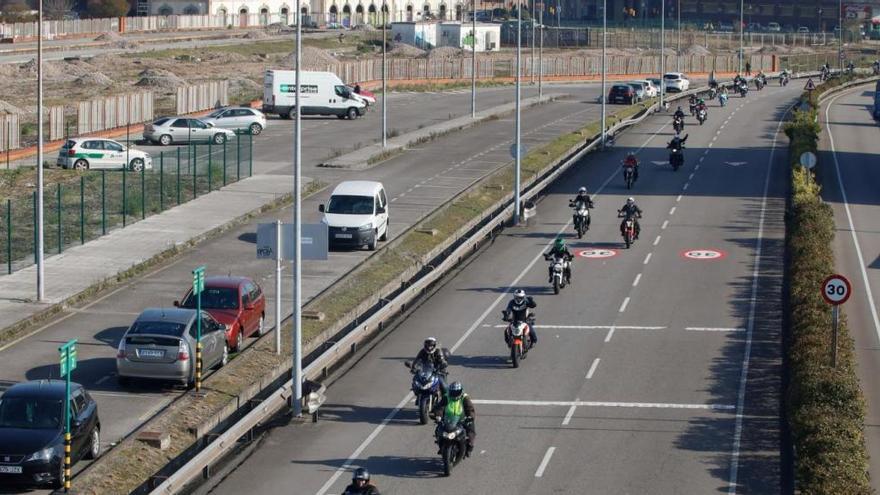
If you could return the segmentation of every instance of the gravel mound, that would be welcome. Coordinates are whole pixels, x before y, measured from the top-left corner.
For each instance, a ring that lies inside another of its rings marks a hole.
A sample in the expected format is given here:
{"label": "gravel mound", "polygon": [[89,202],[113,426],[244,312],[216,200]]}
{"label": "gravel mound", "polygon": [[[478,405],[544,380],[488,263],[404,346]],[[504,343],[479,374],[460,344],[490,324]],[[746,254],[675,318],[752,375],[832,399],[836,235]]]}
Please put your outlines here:
{"label": "gravel mound", "polygon": [[[307,70],[316,69],[326,69],[328,65],[336,64],[340,61],[334,57],[327,51],[319,48],[308,46],[302,46],[302,58],[303,68]],[[295,53],[292,53],[284,58],[283,63],[290,68],[295,68]]]}
{"label": "gravel mound", "polygon": [[110,42],[119,41],[123,39],[123,38],[119,33],[110,31],[112,32],[106,32],[101,34],[95,38],[94,37],[94,41],[106,41]]}
{"label": "gravel mound", "polygon": [[[44,61],[42,65],[43,77],[47,79],[63,80],[66,79],[73,79],[74,77],[66,72],[64,69],[55,63]],[[30,76],[36,77],[37,73],[37,63],[35,59],[33,59],[23,64],[19,65],[19,69],[20,75],[27,77]]]}
{"label": "gravel mound", "polygon": [[701,45],[696,44],[692,44],[684,49],[683,52],[684,55],[692,55],[703,56],[712,55],[712,52],[705,47]]}
{"label": "gravel mound", "polygon": [[83,85],[104,86],[104,87],[112,85],[114,81],[109,77],[101,72],[96,71],[83,75],[79,77],[74,81],[76,84]]}
{"label": "gravel mound", "polygon": [[409,44],[396,42],[391,44],[391,49],[388,53],[393,56],[398,57],[403,57],[412,58],[425,56],[427,52],[419,48]]}
{"label": "gravel mound", "polygon": [[372,31],[376,31],[375,27],[369,24],[357,24],[353,29],[353,30],[360,31],[365,31],[369,32]]}
{"label": "gravel mound", "polygon": [[140,78],[135,84],[136,86],[169,89],[173,89],[179,86],[186,85],[185,81],[172,72],[162,69],[158,69],[150,68],[143,71],[138,74]]}
{"label": "gravel mound", "polygon": [[427,54],[428,58],[453,58],[462,56],[463,52],[463,49],[448,46],[431,49]]}
{"label": "gravel mound", "polygon": [[11,113],[21,114],[25,113],[23,110],[7,102],[0,100],[0,113],[6,114]]}
{"label": "gravel mound", "polygon": [[231,94],[258,91],[262,91],[262,85],[251,79],[244,77],[237,77],[229,80],[229,90]]}
{"label": "gravel mound", "polygon": [[105,32],[94,39],[93,41],[108,42],[111,47],[126,49],[139,47],[141,45],[136,42],[128,40],[117,32]]}
{"label": "gravel mound", "polygon": [[269,35],[264,31],[253,30],[248,32],[243,36],[243,38],[248,39],[264,39],[269,37]]}

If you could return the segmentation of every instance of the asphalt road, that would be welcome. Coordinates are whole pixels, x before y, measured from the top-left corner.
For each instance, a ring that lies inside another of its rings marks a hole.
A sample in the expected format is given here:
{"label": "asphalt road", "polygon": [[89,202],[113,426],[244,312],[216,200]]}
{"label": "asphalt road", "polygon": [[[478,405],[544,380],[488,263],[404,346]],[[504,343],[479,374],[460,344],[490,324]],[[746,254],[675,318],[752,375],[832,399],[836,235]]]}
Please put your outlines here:
{"label": "asphalt road", "polygon": [[[141,383],[129,390],[120,389],[115,380],[115,349],[126,327],[146,307],[167,306],[183,295],[191,279],[190,270],[197,265],[207,265],[208,273],[246,275],[260,281],[270,301],[274,300],[274,264],[255,260],[255,232],[257,223],[293,218],[289,208],[264,215],[249,224],[233,229],[164,265],[81,306],[68,309],[34,335],[0,350],[0,390],[18,381],[58,376],[57,346],[71,338],[79,339],[78,367],[73,378],[85,386],[97,400],[103,427],[102,442],[105,446],[116,441],[160,410],[182,392],[178,389]],[[513,123],[511,118],[502,118],[461,133],[452,134],[396,157],[370,170],[359,172],[327,169],[321,177],[331,185],[343,179],[372,179],[384,182],[390,198],[391,236],[396,235],[479,178],[508,162]],[[599,115],[600,105],[583,101],[596,99],[596,89],[585,89],[583,98],[569,98],[528,110],[523,115],[524,143],[532,147],[579,128]],[[367,251],[332,252],[329,262],[308,263],[302,268],[305,302],[366,258]],[[304,202],[304,222],[319,221],[317,206],[329,196],[329,189]],[[285,271],[283,286],[283,308],[286,315],[292,306],[290,275]],[[267,308],[267,322],[272,324],[272,305]],[[289,176],[279,176],[279,180],[290,180]]]}
{"label": "asphalt road", "polygon": [[880,152],[880,143],[877,139],[878,126],[871,116],[873,104],[873,86],[866,85],[844,93],[832,100],[819,116],[824,135],[820,143],[820,175],[823,186],[823,198],[833,206],[837,233],[834,243],[837,271],[850,279],[854,293],[842,308],[847,318],[851,334],[855,340],[858,372],[867,402],[867,410],[865,430],[870,464],[871,483],[875,490],[880,489],[880,392],[875,385],[880,369],[880,322],[877,310],[880,278],[880,199],[877,195],[877,186],[880,182],[880,171],[876,166]]}
{"label": "asphalt road", "polygon": [[[593,493],[597,494],[774,493],[790,490],[781,431],[781,294],[786,180],[784,138],[778,143],[781,118],[800,90],[772,87],[743,99],[733,98],[727,108],[710,107],[710,120],[702,127],[690,127],[685,167],[676,173],[665,163],[670,116],[656,116],[620,137],[613,151],[591,155],[558,182],[537,207],[538,215],[531,226],[508,229],[340,376],[333,378],[319,422],[278,427],[212,491],[219,494],[256,493],[341,494],[354,467],[368,467],[383,493]],[[460,380],[476,403],[478,439],[474,458],[465,460],[448,479],[441,476],[442,467],[433,442],[433,426],[419,426],[409,391],[410,375],[401,363],[413,357],[429,334],[451,349],[450,380]],[[540,343],[517,370],[510,369],[499,314],[515,286],[536,297]],[[540,255],[561,231],[577,253],[572,284],[555,297],[548,287],[546,265]],[[567,201],[582,183],[597,195],[592,229],[582,241],[573,238]],[[644,211],[641,237],[631,250],[622,248],[615,211],[632,194]],[[637,151],[643,171],[633,191],[625,190],[618,168],[627,151]]]}

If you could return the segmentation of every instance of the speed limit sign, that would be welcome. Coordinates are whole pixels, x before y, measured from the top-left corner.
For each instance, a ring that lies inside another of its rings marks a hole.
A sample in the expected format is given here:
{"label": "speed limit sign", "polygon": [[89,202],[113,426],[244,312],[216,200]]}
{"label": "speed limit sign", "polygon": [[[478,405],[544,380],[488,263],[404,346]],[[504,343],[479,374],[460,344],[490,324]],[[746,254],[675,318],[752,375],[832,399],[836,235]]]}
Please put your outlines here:
{"label": "speed limit sign", "polygon": [[851,295],[852,289],[849,280],[845,277],[838,274],[827,277],[822,284],[822,295],[827,302],[832,305],[839,305],[845,303]]}

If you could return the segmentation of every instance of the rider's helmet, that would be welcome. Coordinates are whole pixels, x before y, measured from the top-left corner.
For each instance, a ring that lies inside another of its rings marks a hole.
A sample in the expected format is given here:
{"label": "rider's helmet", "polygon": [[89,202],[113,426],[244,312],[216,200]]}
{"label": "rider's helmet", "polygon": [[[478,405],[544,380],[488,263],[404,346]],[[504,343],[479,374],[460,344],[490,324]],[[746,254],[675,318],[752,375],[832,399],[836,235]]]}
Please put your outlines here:
{"label": "rider's helmet", "polygon": [[358,482],[363,482],[364,484],[370,481],[370,474],[368,470],[364,468],[359,468],[355,470],[352,479],[354,483],[358,484]]}
{"label": "rider's helmet", "polygon": [[463,394],[463,387],[461,382],[453,382],[449,387],[448,391],[449,395],[452,399],[456,399],[460,398]]}
{"label": "rider's helmet", "polygon": [[682,109],[683,108],[679,105],[677,108],[677,111],[681,111]]}
{"label": "rider's helmet", "polygon": [[426,352],[431,353],[436,349],[437,343],[437,339],[433,337],[429,337],[424,340],[424,342],[423,347]]}
{"label": "rider's helmet", "polygon": [[559,249],[563,249],[565,246],[565,242],[563,238],[561,237],[557,237],[554,242],[554,248]]}
{"label": "rider's helmet", "polygon": [[587,194],[587,188],[585,187],[580,187],[578,191],[579,196],[580,195],[584,195]]}
{"label": "rider's helmet", "polygon": [[629,197],[626,201],[627,206],[633,206],[635,203],[635,201],[633,197]]}
{"label": "rider's helmet", "polygon": [[526,296],[525,290],[521,289],[517,289],[514,293],[514,302],[517,304],[521,304],[524,300]]}

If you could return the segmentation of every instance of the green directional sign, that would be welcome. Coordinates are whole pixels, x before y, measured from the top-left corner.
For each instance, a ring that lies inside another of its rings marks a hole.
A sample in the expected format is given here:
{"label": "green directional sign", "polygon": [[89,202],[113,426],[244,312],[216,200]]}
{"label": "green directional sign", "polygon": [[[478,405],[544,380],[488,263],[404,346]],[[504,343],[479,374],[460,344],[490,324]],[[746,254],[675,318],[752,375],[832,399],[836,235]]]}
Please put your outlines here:
{"label": "green directional sign", "polygon": [[474,45],[474,41],[475,37],[471,34],[465,36],[462,42],[463,46],[469,46],[473,47]]}
{"label": "green directional sign", "polygon": [[200,266],[192,271],[193,277],[193,293],[198,296],[204,290],[205,276],[205,266]]}
{"label": "green directional sign", "polygon": [[60,359],[61,377],[66,377],[69,373],[76,369],[77,363],[77,356],[76,341],[75,339],[68,342],[59,348]]}

